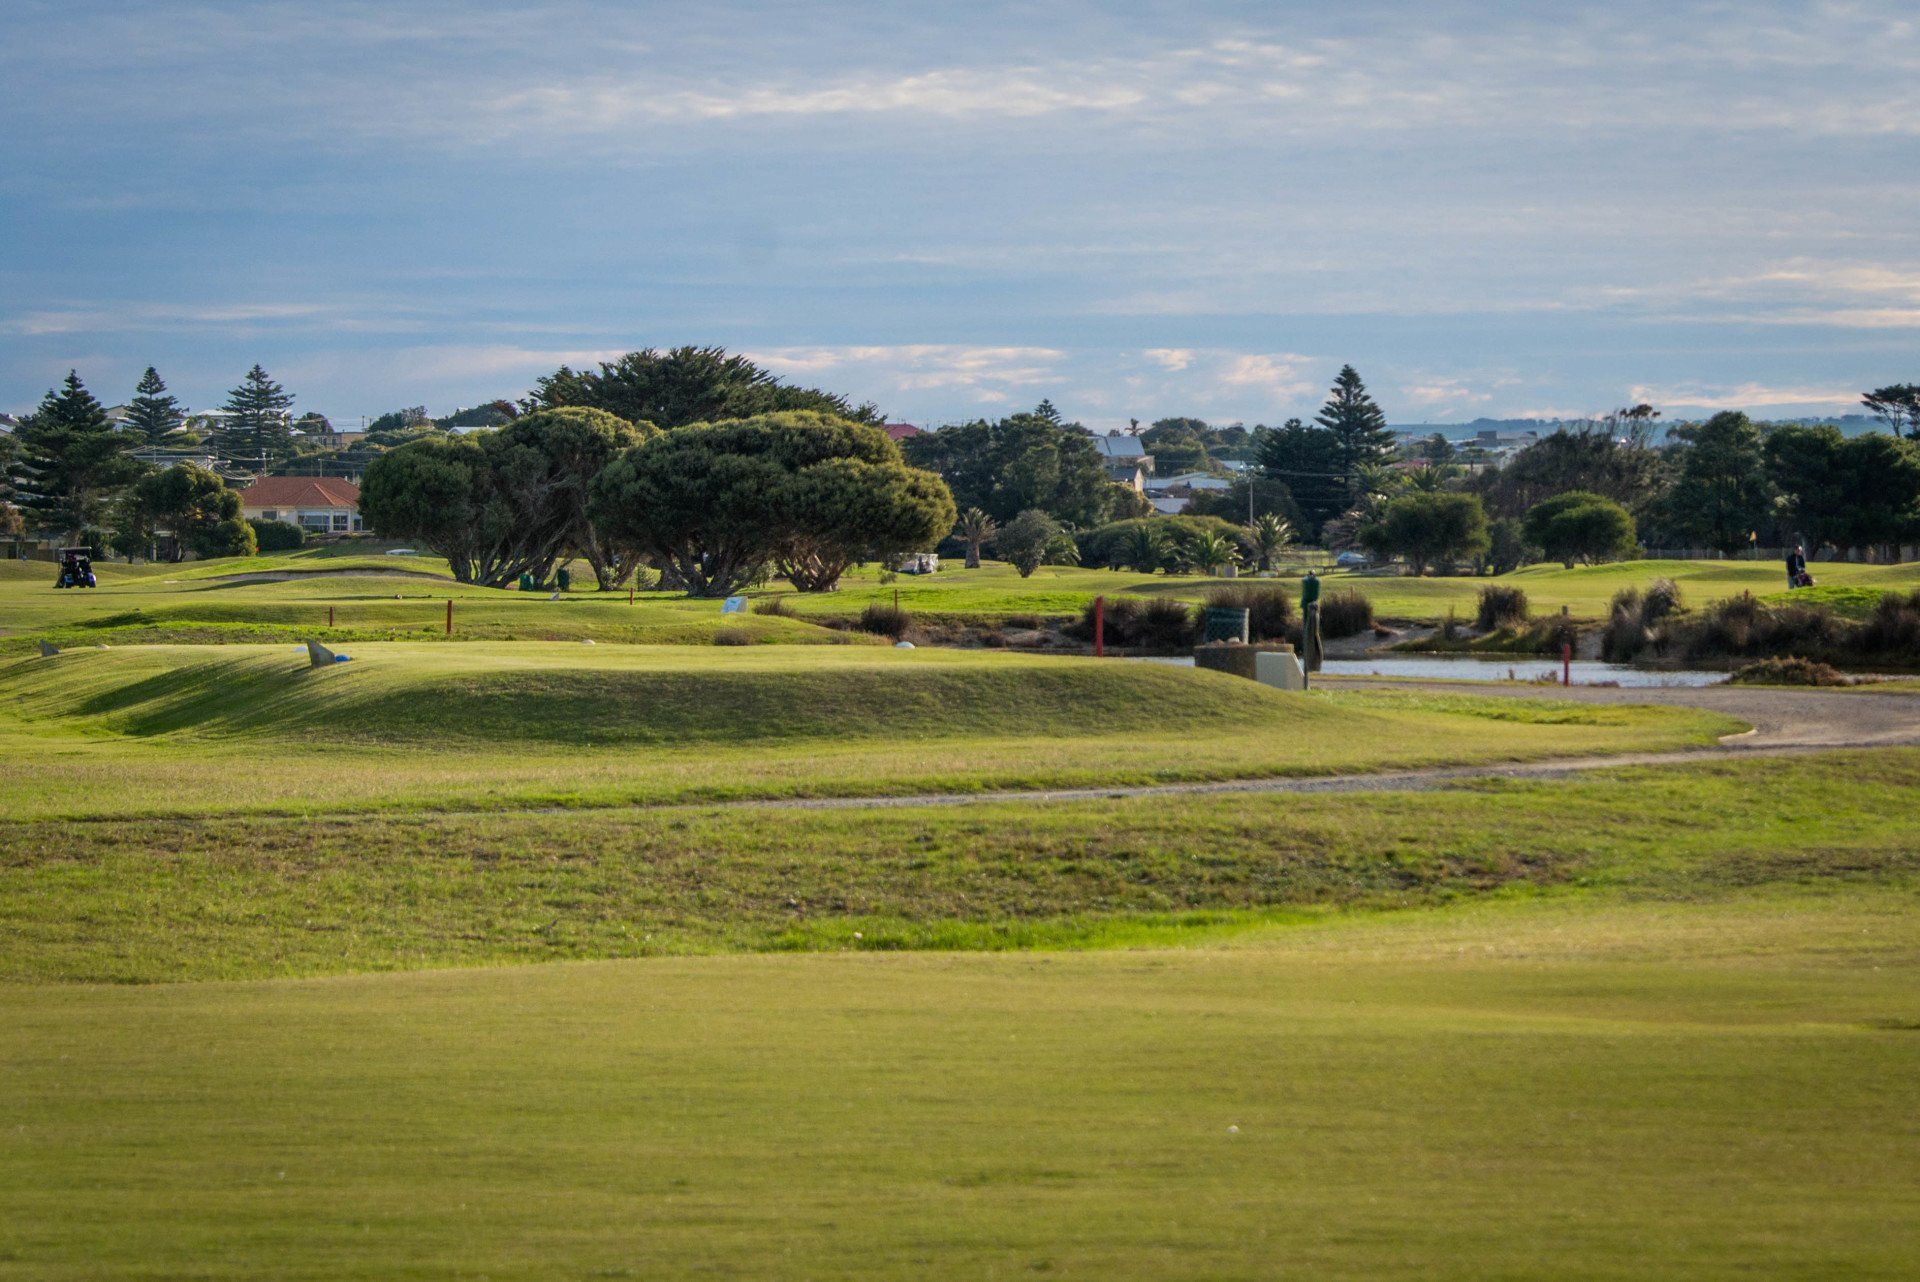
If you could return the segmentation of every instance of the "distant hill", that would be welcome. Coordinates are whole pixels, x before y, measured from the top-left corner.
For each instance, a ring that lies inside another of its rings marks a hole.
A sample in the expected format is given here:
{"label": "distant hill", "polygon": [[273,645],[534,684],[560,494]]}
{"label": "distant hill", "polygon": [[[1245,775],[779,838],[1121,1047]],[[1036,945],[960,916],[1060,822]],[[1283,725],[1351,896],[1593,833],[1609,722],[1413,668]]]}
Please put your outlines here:
{"label": "distant hill", "polygon": [[[1455,441],[1472,439],[1484,430],[1505,433],[1534,432],[1544,435],[1562,428],[1576,428],[1593,424],[1596,419],[1555,419],[1523,418],[1505,419],[1480,418],[1467,422],[1423,423],[1390,423],[1391,430],[1410,436],[1427,437],[1437,432],[1447,439]],[[1842,416],[1802,417],[1786,419],[1755,419],[1761,426],[1780,425],[1833,425],[1849,436],[1887,430],[1879,421],[1867,415],[1850,414]],[[1689,419],[1659,420],[1660,427],[1674,426]]]}

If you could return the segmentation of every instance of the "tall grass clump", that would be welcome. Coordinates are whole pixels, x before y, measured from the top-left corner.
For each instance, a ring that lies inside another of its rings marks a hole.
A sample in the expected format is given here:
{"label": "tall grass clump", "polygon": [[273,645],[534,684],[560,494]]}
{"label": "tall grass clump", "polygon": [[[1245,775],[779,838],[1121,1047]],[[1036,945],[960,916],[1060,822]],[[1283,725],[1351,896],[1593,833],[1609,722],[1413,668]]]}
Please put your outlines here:
{"label": "tall grass clump", "polygon": [[795,617],[795,613],[783,597],[776,596],[764,599],[754,604],[751,611],[758,615],[788,618]]}
{"label": "tall grass clump", "polygon": [[1202,619],[1207,608],[1226,608],[1247,610],[1249,618],[1249,640],[1256,641],[1285,639],[1294,622],[1295,610],[1291,592],[1285,588],[1247,584],[1213,588],[1205,596],[1196,614],[1196,620]]}
{"label": "tall grass clump", "polygon": [[1320,625],[1323,638],[1333,640],[1356,636],[1372,629],[1376,623],[1372,603],[1355,589],[1346,589],[1328,594],[1320,601]]}
{"label": "tall grass clump", "polygon": [[1506,585],[1488,585],[1481,588],[1479,593],[1475,625],[1478,630],[1485,632],[1516,628],[1526,623],[1530,614],[1530,604],[1526,593],[1522,588]]}
{"label": "tall grass clump", "polygon": [[912,621],[907,611],[887,603],[873,602],[864,607],[855,624],[858,630],[899,640],[904,636]]}
{"label": "tall grass clump", "polygon": [[1829,651],[1846,640],[1839,620],[1825,607],[1790,605],[1767,607],[1749,592],[1714,603],[1705,610],[1686,638],[1686,653],[1689,658],[1809,656]]}
{"label": "tall grass clump", "polygon": [[1669,624],[1683,609],[1680,589],[1672,578],[1654,579],[1644,591],[1634,588],[1623,589],[1614,596],[1601,639],[1602,658],[1618,663],[1632,662],[1648,651],[1664,654],[1669,642]]}
{"label": "tall grass clump", "polygon": [[1884,594],[1859,629],[1856,638],[1857,646],[1860,651],[1877,655],[1899,656],[1909,663],[1920,661],[1920,588],[1904,596],[1894,592]]}
{"label": "tall grass clump", "polygon": [[[1166,651],[1182,649],[1192,645],[1198,633],[1193,611],[1184,602],[1162,597],[1145,598],[1114,595],[1104,600],[1104,644],[1115,647]],[[1064,629],[1066,635],[1083,642],[1091,642],[1094,636],[1094,604],[1088,603],[1083,609],[1081,617]]]}

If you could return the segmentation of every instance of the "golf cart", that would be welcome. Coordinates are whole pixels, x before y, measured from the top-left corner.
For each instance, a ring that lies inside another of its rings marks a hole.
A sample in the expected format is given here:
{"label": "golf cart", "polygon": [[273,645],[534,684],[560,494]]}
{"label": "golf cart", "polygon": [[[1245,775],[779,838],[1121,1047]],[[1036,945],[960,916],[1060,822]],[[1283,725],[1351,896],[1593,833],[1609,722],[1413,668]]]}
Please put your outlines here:
{"label": "golf cart", "polygon": [[84,587],[93,588],[97,585],[91,562],[92,547],[76,547],[59,549],[59,574],[56,581],[56,588]]}

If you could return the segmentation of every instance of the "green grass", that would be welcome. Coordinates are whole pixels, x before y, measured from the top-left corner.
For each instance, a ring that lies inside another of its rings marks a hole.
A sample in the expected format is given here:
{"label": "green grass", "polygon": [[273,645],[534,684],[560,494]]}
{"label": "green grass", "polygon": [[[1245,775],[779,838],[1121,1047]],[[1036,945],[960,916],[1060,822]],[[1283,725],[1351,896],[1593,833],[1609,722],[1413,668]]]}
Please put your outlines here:
{"label": "green grass", "polygon": [[[57,644],[292,641],[323,628],[331,605],[339,640],[444,639],[444,602],[456,600],[455,640],[540,639],[672,644],[709,641],[718,629],[745,626],[760,642],[845,642],[850,634],[817,627],[807,620],[851,618],[869,603],[898,601],[908,611],[933,618],[998,619],[1077,615],[1095,595],[1163,595],[1195,602],[1224,580],[1044,566],[1027,580],[1000,563],[885,581],[871,568],[851,572],[836,593],[800,594],[775,586],[751,595],[784,599],[798,618],[720,616],[718,603],[658,592],[640,593],[630,606],[625,593],[573,592],[557,603],[541,595],[454,585],[439,559],[359,554],[355,549],[331,547],[286,555],[156,566],[102,565],[94,591],[54,591],[44,563],[0,563],[0,653],[28,653],[43,637]],[[1564,570],[1557,566],[1532,566],[1499,580],[1526,589],[1536,616],[1557,613],[1563,604],[1583,620],[1603,618],[1614,591],[1672,576],[1693,606],[1745,591],[1779,593],[1782,572],[1770,562],[1646,561]],[[1450,610],[1470,619],[1483,579],[1333,574],[1327,584],[1361,591],[1384,618],[1438,621]],[[1821,592],[1850,610],[1867,608],[1877,592],[1920,587],[1920,565],[1888,566],[1823,564]],[[1280,590],[1295,592],[1297,579],[1273,580]],[[258,574],[287,575],[278,581],[245,581]]]}
{"label": "green grass", "polygon": [[1399,767],[1698,746],[1744,727],[1728,718],[1693,710],[1474,699],[1409,693],[1288,695],[1217,673],[1081,658],[857,647],[612,647],[479,642],[458,646],[395,643],[348,646],[353,661],[317,672],[291,647],[124,647],[0,661],[0,747],[10,764],[0,783],[0,810],[13,817],[100,817],[619,805],[755,797],[856,795],[1100,785],[1353,772]]}
{"label": "green grass", "polygon": [[1696,904],[1494,904],[1238,938],[1230,947],[1147,953],[694,958],[284,982],[129,988],[0,987],[0,1277],[32,1279],[562,1277],[1160,1278],[1911,1277],[1920,1267],[1920,1128],[1906,1085],[1920,1075],[1920,924],[1911,895],[1774,891]]}
{"label": "green grass", "polygon": [[1920,749],[1632,770],[1575,782],[1493,785],[1428,793],[1175,797],[888,810],[667,809],[570,813],[11,823],[0,828],[0,980],[170,981],[735,950],[1095,947],[1201,940],[1283,917],[1415,905],[1488,895],[1597,894],[1687,899],[1765,885],[1856,881],[1913,883],[1920,868],[1910,820],[1920,793]]}

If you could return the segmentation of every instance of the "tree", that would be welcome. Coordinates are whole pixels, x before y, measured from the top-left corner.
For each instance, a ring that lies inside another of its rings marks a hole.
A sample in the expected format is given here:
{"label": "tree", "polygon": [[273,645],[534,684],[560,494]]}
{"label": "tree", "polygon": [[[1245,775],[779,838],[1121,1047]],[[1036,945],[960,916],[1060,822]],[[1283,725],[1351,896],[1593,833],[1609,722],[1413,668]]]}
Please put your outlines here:
{"label": "tree", "polygon": [[1840,487],[1848,497],[1832,529],[1833,540],[1843,548],[1888,548],[1920,535],[1920,444],[1893,437],[1872,433],[1843,440],[1833,460]]}
{"label": "tree", "polygon": [[1501,518],[1491,522],[1489,528],[1489,546],[1486,556],[1488,568],[1495,576],[1508,573],[1537,558],[1538,549],[1527,542],[1523,522],[1513,518]]}
{"label": "tree", "polygon": [[178,400],[167,392],[166,386],[154,367],[149,366],[137,384],[135,396],[129,403],[124,429],[139,440],[140,444],[157,447],[183,444],[185,416]]}
{"label": "tree", "polygon": [[569,407],[533,412],[515,419],[499,430],[477,434],[493,470],[496,486],[507,497],[530,536],[548,539],[559,551],[575,551],[591,565],[600,591],[616,589],[631,577],[642,558],[639,547],[611,537],[588,516],[591,482],[620,453],[658,434],[653,424],[627,422],[601,410]]}
{"label": "tree", "polygon": [[630,422],[650,422],[663,429],[766,415],[784,411],[809,411],[874,425],[883,421],[873,404],[851,405],[844,396],[788,385],[744,356],[729,355],[723,348],[685,346],[662,352],[651,349],[629,353],[612,362],[601,362],[597,371],[575,371],[566,366],[538,380],[522,408],[533,409],[575,406],[602,409]]}
{"label": "tree", "polygon": [[1181,567],[1208,576],[1218,575],[1226,566],[1237,564],[1240,550],[1238,541],[1209,530],[1202,530],[1177,545],[1176,552]]}
{"label": "tree", "polygon": [[1455,448],[1449,439],[1441,432],[1435,430],[1420,446],[1421,455],[1430,466],[1443,467],[1453,463],[1456,453]]}
{"label": "tree", "polygon": [[1488,505],[1500,515],[1520,517],[1544,500],[1567,491],[1592,492],[1624,506],[1643,519],[1657,504],[1667,484],[1663,461],[1650,442],[1651,418],[1658,415],[1647,406],[1621,410],[1601,422],[1557,430],[1517,453],[1505,466],[1480,478],[1477,486]]}
{"label": "tree", "polygon": [[1242,474],[1234,478],[1226,489],[1204,489],[1194,491],[1182,511],[1181,515],[1217,517],[1244,524],[1252,513],[1253,518],[1272,515],[1296,527],[1300,524],[1300,515],[1287,485],[1262,475]]}
{"label": "tree", "polygon": [[230,415],[216,437],[216,445],[227,458],[245,466],[255,466],[263,469],[292,452],[291,427],[288,412],[295,400],[256,363],[248,372],[241,384],[231,391],[223,408]]}
{"label": "tree", "polygon": [[1837,427],[1789,425],[1777,428],[1764,437],[1763,452],[1768,479],[1780,493],[1780,515],[1800,535],[1811,553],[1827,545],[1839,545],[1854,500],[1840,459],[1846,439]]}
{"label": "tree", "polygon": [[1001,529],[996,539],[996,547],[1004,559],[1014,566],[1022,578],[1028,577],[1045,561],[1057,538],[1064,532],[1057,522],[1039,509],[1029,509],[1018,514]]}
{"label": "tree", "polygon": [[1115,520],[1147,517],[1153,515],[1155,510],[1151,501],[1145,495],[1126,484],[1110,482],[1106,494],[1106,510],[1108,519]]}
{"label": "tree", "polygon": [[1456,493],[1411,493],[1390,501],[1378,519],[1363,528],[1360,541],[1378,556],[1404,556],[1415,576],[1423,575],[1428,565],[1455,562],[1480,555],[1489,548],[1490,538],[1485,510],[1477,496]]}
{"label": "tree", "polygon": [[147,473],[134,484],[122,500],[116,522],[115,547],[131,557],[154,545],[161,530],[173,535],[169,559],[179,562],[189,550],[202,558],[252,556],[258,547],[255,531],[242,517],[242,499],[218,474],[194,464],[186,463]]}
{"label": "tree", "polygon": [[125,452],[132,438],[114,430],[99,402],[87,390],[72,370],[60,388],[48,392],[34,412],[22,421],[14,434],[16,455],[13,471],[18,506],[28,526],[55,531],[76,542],[101,520],[114,493],[137,478],[142,467]]}
{"label": "tree", "polygon": [[1672,434],[1685,443],[1678,478],[1667,500],[1673,527],[1728,556],[1747,545],[1773,509],[1760,433],[1744,413],[1729,411],[1716,414],[1704,423],[1676,428]]}
{"label": "tree", "polygon": [[1907,383],[1886,386],[1864,394],[1861,403],[1896,436],[1920,441],[1920,384]]}
{"label": "tree", "polygon": [[383,536],[423,544],[447,560],[457,582],[502,587],[527,572],[543,579],[559,550],[559,539],[551,529],[528,530],[508,496],[500,492],[493,459],[478,433],[460,436],[437,434],[412,441],[382,455],[368,466],[360,487],[360,511],[367,526]]}
{"label": "tree", "polygon": [[1315,420],[1323,428],[1332,433],[1338,444],[1337,456],[1341,470],[1350,473],[1362,464],[1383,464],[1392,457],[1394,446],[1394,437],[1383,412],[1371,398],[1353,365],[1344,365],[1336,377],[1330,396]]}
{"label": "tree", "polygon": [[1275,558],[1293,542],[1294,534],[1289,523],[1275,514],[1259,515],[1246,529],[1243,539],[1256,558],[1258,570],[1262,573],[1272,571]]}
{"label": "tree", "polygon": [[1277,429],[1257,427],[1254,433],[1254,452],[1258,469],[1269,486],[1283,487],[1298,513],[1299,527],[1309,542],[1319,542],[1327,522],[1339,516],[1349,505],[1346,467],[1339,438],[1325,428],[1305,426],[1296,418]]}
{"label": "tree", "polygon": [[983,546],[992,542],[998,532],[998,524],[978,507],[970,507],[960,514],[954,535],[966,546],[965,569],[980,569],[980,553]]}
{"label": "tree", "polygon": [[910,464],[940,474],[961,507],[977,507],[1004,525],[1023,510],[1036,509],[1077,527],[1096,526],[1110,517],[1115,492],[1091,437],[1077,426],[1065,423],[1050,402],[1043,402],[1032,411],[990,422],[983,420],[921,434],[902,443],[902,453]]}
{"label": "tree", "polygon": [[1403,474],[1408,487],[1415,491],[1429,493],[1439,492],[1454,475],[1453,468],[1427,463],[1414,468]]}
{"label": "tree", "polygon": [[670,431],[623,452],[594,481],[590,512],[603,531],[638,545],[697,596],[730,596],[772,561],[802,590],[829,590],[854,561],[928,547],[955,524],[952,498],[938,478],[904,465],[892,440],[871,425],[812,411],[788,411]]}
{"label": "tree", "polygon": [[1548,559],[1561,561],[1569,570],[1578,562],[1593,563],[1616,559],[1629,555],[1635,545],[1637,533],[1633,517],[1623,506],[1599,495],[1580,491],[1570,491],[1539,503],[1527,515],[1523,529],[1528,542],[1540,548]]}

